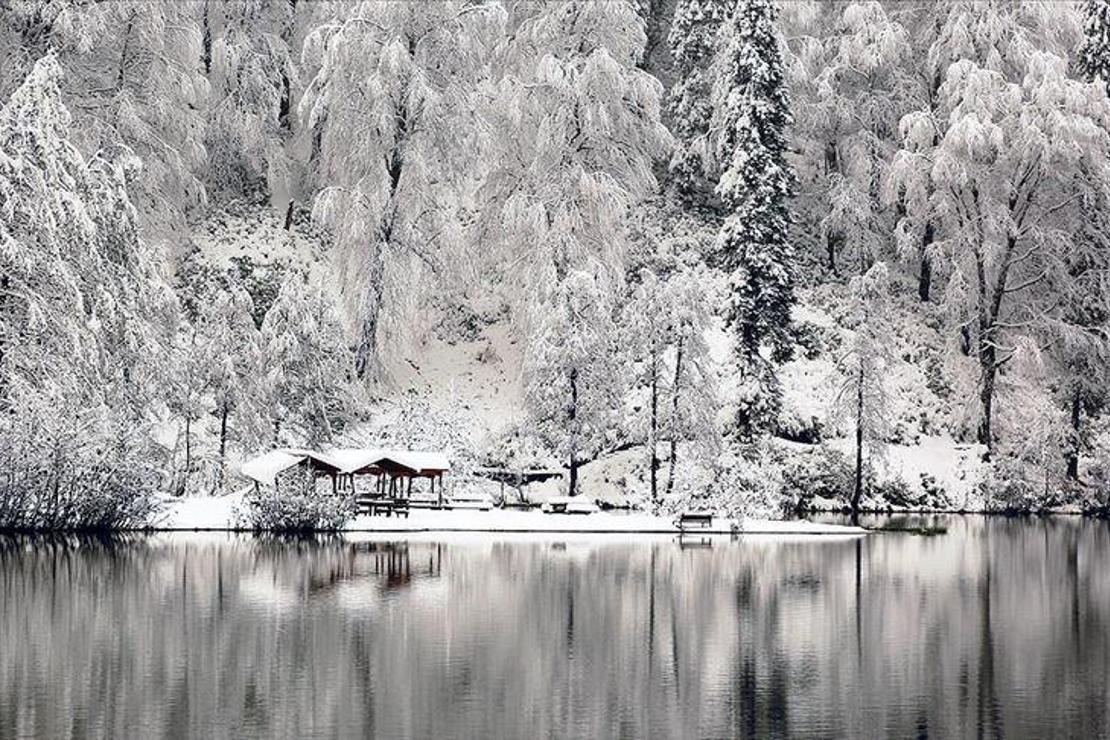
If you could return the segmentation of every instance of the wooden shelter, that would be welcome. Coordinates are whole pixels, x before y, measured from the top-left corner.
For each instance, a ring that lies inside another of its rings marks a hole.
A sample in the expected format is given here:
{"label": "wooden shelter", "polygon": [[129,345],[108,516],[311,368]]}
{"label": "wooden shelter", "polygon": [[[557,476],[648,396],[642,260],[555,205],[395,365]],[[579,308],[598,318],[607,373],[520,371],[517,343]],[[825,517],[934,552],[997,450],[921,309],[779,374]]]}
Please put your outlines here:
{"label": "wooden shelter", "polygon": [[311,450],[296,448],[280,448],[263,454],[244,463],[240,469],[242,474],[253,481],[256,489],[263,485],[276,486],[281,478],[296,468],[302,468],[306,481],[313,481],[323,477],[330,478],[333,491],[337,491],[342,468],[338,463],[322,453]]}
{"label": "wooden shelter", "polygon": [[436,496],[436,505],[442,507],[444,503],[444,474],[451,468],[447,456],[441,453],[375,449],[337,449],[325,453],[299,448],[281,448],[263,454],[243,464],[240,471],[258,485],[275,485],[279,476],[291,468],[303,466],[310,477],[330,477],[334,491],[349,491],[356,494],[356,477],[373,476],[371,497],[411,498],[414,481],[424,479],[429,481],[430,492]]}
{"label": "wooden shelter", "polygon": [[436,494],[436,504],[442,507],[444,491],[443,475],[451,468],[447,456],[440,453],[369,449],[340,449],[329,453],[330,457],[339,462],[342,467],[341,487],[354,491],[356,476],[374,476],[373,492],[381,497],[411,498],[414,480],[428,479],[431,493]]}

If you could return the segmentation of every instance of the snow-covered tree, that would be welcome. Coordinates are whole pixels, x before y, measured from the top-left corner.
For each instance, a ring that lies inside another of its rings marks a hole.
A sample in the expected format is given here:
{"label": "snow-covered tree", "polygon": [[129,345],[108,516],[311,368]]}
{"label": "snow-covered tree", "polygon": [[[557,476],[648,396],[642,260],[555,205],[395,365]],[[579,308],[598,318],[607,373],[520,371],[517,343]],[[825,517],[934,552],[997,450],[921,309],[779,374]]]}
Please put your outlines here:
{"label": "snow-covered tree", "polygon": [[717,380],[705,334],[710,322],[710,295],[706,285],[710,282],[703,267],[685,266],[670,276],[667,285],[671,310],[674,352],[668,391],[669,408],[666,423],[666,436],[668,440],[668,473],[665,495],[668,499],[674,491],[680,442],[692,445],[692,458],[707,463],[714,461],[721,448],[721,440],[716,418],[718,406]]}
{"label": "snow-covered tree", "polygon": [[[177,316],[177,304],[159,272],[153,253],[139,237],[138,217],[128,198],[128,183],[138,167],[126,152],[86,160],[71,140],[71,117],[62,102],[61,82],[65,75],[53,54],[40,58],[0,111],[0,410],[0,452],[8,483],[18,489],[35,526],[100,526],[113,521],[130,521],[129,507],[150,495],[159,482],[150,462],[158,459],[149,435],[148,409],[163,398],[169,359],[168,344]],[[82,476],[65,472],[73,468],[104,484],[100,494],[82,489]],[[51,434],[27,434],[24,417],[39,421]],[[133,471],[109,481],[110,464]],[[102,497],[118,494],[120,498],[101,507]],[[120,519],[111,518],[115,506]]]}
{"label": "snow-covered tree", "polygon": [[1099,81],[1110,90],[1110,0],[1087,0],[1083,4],[1083,16],[1084,38],[1078,54],[1078,66],[1083,76],[1090,81]]}
{"label": "snow-covered tree", "polygon": [[143,166],[128,185],[146,237],[177,241],[190,217],[197,215],[206,198],[202,181],[206,160],[204,146],[207,85],[201,66],[199,2],[161,3],[86,2],[82,0],[25,0],[0,5],[0,60],[5,71],[0,75],[0,94],[7,92],[2,86],[15,83],[2,79],[10,70],[15,80],[22,79],[34,61],[51,50],[65,74],[64,101],[76,121],[71,140],[89,157],[124,146],[142,161]]}
{"label": "snow-covered tree", "polygon": [[81,146],[87,153],[122,145],[131,149],[144,165],[130,194],[150,238],[177,238],[207,200],[202,180],[206,163],[204,114],[209,87],[200,67],[201,43],[198,3],[102,3],[88,5],[103,33],[85,54],[81,48],[63,54],[70,108],[77,112]]}
{"label": "snow-covered tree", "polygon": [[670,297],[656,273],[648,269],[642,269],[636,279],[630,298],[622,310],[620,323],[621,343],[630,356],[632,370],[627,381],[634,388],[643,387],[647,393],[647,409],[646,428],[643,433],[648,455],[650,499],[654,506],[659,502],[659,472],[660,468],[659,445],[665,411],[666,366],[665,359],[674,330],[672,312],[668,302]]}
{"label": "snow-covered tree", "polygon": [[827,268],[836,274],[841,260],[847,260],[849,272],[857,271],[859,263],[869,264],[888,248],[892,222],[879,197],[891,154],[897,147],[897,124],[917,89],[905,68],[911,57],[907,29],[878,2],[852,2],[824,5],[815,23],[815,36],[808,36],[796,54],[804,71],[796,95],[799,138],[807,159],[798,210],[806,209],[803,220],[820,233]]}
{"label": "snow-covered tree", "polygon": [[889,276],[885,263],[878,262],[863,274],[854,277],[849,284],[850,295],[848,328],[853,332],[837,362],[837,368],[842,378],[834,402],[833,415],[848,424],[854,437],[855,455],[855,475],[851,504],[853,516],[858,516],[866,470],[876,456],[881,456],[890,432],[889,416],[891,412],[886,382],[892,363],[890,340],[888,334],[891,318],[889,310]]}
{"label": "snow-covered tree", "polygon": [[900,124],[903,144],[891,172],[904,193],[907,212],[938,225],[938,244],[953,272],[945,296],[956,321],[965,332],[979,365],[977,439],[989,449],[995,440],[994,410],[998,372],[1015,355],[1014,333],[1034,327],[1044,319],[1052,298],[1045,293],[1050,268],[1068,249],[1079,206],[1078,182],[1102,190],[1107,180],[1107,103],[1104,89],[1069,78],[1066,58],[1074,12],[1069,6],[978,4],[945,5],[936,43],[929,53],[934,65],[946,64],[935,107],[909,113]]}
{"label": "snow-covered tree", "polygon": [[460,243],[460,205],[473,103],[472,71],[485,61],[484,47],[501,16],[498,5],[457,1],[447,2],[362,2],[336,5],[334,14],[311,32],[305,43],[306,54],[319,69],[308,85],[302,105],[312,137],[318,142],[315,162],[322,187],[314,205],[314,216],[330,229],[335,242],[338,271],[348,307],[358,324],[356,367],[360,379],[380,377],[383,352],[412,335],[411,327],[429,284],[444,277],[456,258]]}
{"label": "snow-covered tree", "polygon": [[334,305],[323,292],[292,275],[282,287],[274,303],[266,314],[261,331],[263,366],[271,416],[272,434],[277,441],[310,446],[330,441],[354,418],[356,397],[351,386],[354,371],[351,354]]}
{"label": "snow-covered tree", "polygon": [[215,484],[216,490],[222,489],[225,476],[227,441],[233,434],[246,449],[251,449],[268,436],[265,420],[266,410],[260,406],[265,396],[263,385],[259,381],[262,358],[261,338],[252,318],[253,303],[248,293],[240,286],[233,285],[229,291],[220,295],[203,309],[201,324],[206,343],[207,385],[213,397],[215,417],[218,421],[218,466]]}
{"label": "snow-covered tree", "polygon": [[487,100],[488,129],[482,137],[483,157],[491,166],[481,190],[482,213],[475,234],[486,249],[487,271],[504,275],[515,317],[525,323],[536,305],[546,302],[571,272],[597,260],[608,267],[610,279],[621,280],[628,246],[629,207],[658,189],[652,166],[672,142],[661,122],[662,85],[636,65],[644,47],[644,25],[630,0],[603,2],[575,1],[522,7],[536,11],[512,16],[509,22],[519,24],[502,51],[501,76]]}
{"label": "snow-covered tree", "polygon": [[[712,130],[721,171],[716,190],[730,212],[717,238],[721,262],[731,275],[727,319],[735,334],[742,395],[737,422],[741,436],[750,437],[755,430],[766,428],[777,414],[782,394],[771,362],[788,359],[792,353],[791,310],[794,303],[795,263],[788,232],[791,219],[789,201],[796,189],[795,176],[786,156],[788,127],[791,122],[790,101],[784,77],[783,58],[774,26],[775,10],[769,0],[740,0],[722,30],[714,72]],[[762,352],[771,350],[770,361]]]}
{"label": "snow-covered tree", "polygon": [[137,410],[157,395],[156,384],[165,359],[162,351],[176,316],[176,304],[156,265],[153,252],[138,237],[137,215],[127,196],[128,178],[134,175],[137,163],[125,153],[115,159],[86,159],[70,141],[70,116],[61,99],[62,70],[53,55],[41,59],[0,112],[0,332],[0,389],[64,389],[80,396],[94,393]]}
{"label": "snow-covered tree", "polygon": [[206,143],[210,159],[209,180],[221,188],[240,192],[253,182],[261,179],[266,182],[273,202],[282,199],[293,202],[290,192],[292,175],[289,148],[294,130],[298,72],[294,59],[295,14],[297,3],[286,0],[242,0],[234,3],[204,2],[202,10],[203,62],[211,87]]}
{"label": "snow-covered tree", "polygon": [[707,186],[707,174],[713,171],[712,164],[714,153],[709,137],[709,127],[712,114],[712,67],[719,29],[731,12],[734,4],[726,0],[677,0],[668,38],[673,60],[674,81],[670,91],[668,103],[676,145],[670,161],[671,177],[681,193],[689,194]]}
{"label": "snow-covered tree", "polygon": [[537,427],[562,459],[567,461],[570,495],[578,494],[578,468],[601,452],[613,437],[621,419],[624,376],[617,357],[611,290],[601,268],[594,273],[576,269],[559,282],[547,303],[539,307],[534,321],[534,335],[528,346],[524,367],[526,402]]}

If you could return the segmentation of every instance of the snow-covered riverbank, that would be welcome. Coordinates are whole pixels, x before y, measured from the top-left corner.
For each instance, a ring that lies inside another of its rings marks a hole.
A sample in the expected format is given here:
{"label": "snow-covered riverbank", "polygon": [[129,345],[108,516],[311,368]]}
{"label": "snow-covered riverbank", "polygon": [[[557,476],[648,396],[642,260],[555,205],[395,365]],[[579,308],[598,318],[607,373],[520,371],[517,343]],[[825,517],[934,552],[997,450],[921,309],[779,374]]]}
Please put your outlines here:
{"label": "snow-covered riverbank", "polygon": [[[626,534],[674,534],[678,531],[670,518],[638,513],[597,513],[584,515],[548,514],[536,511],[489,510],[428,510],[414,509],[408,517],[358,516],[347,527],[348,531],[375,532],[572,532]],[[170,501],[157,524],[159,528],[170,530],[215,530],[235,528],[234,508],[242,501],[238,495],[221,497],[197,497]],[[779,521],[748,519],[742,525],[743,534],[838,535],[854,536],[866,533],[862,528],[805,521]],[[731,534],[731,520],[718,517],[710,528],[692,530],[692,534]]]}

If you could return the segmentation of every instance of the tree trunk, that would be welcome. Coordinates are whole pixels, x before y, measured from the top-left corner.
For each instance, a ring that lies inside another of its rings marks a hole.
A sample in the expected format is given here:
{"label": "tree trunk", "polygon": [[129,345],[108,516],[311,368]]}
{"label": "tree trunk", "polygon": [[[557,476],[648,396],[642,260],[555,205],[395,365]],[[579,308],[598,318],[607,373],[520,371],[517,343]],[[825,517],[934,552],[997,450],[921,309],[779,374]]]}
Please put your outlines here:
{"label": "tree trunk", "polygon": [[997,370],[995,348],[985,340],[981,340],[979,350],[980,372],[980,418],[977,433],[977,441],[986,447],[985,459],[989,459],[993,449],[993,400]]}
{"label": "tree trunk", "polygon": [[674,380],[672,390],[671,431],[669,437],[669,469],[665,495],[669,497],[673,490],[677,453],[677,437],[676,426],[678,402],[681,386],[680,382],[683,357],[683,348],[684,336],[679,336],[676,347],[676,356]]}
{"label": "tree trunk", "polygon": [[228,404],[226,402],[221,405],[220,437],[219,442],[219,464],[217,484],[217,491],[221,492],[223,488],[226,456],[227,422],[229,414]]}
{"label": "tree trunk", "polygon": [[[4,332],[0,331],[0,408],[7,407],[7,387],[5,366],[6,346],[6,340]],[[7,293],[10,282],[8,274],[0,275],[0,318],[3,318],[5,306],[7,302]]]}
{"label": "tree trunk", "polygon": [[856,426],[855,433],[856,453],[854,489],[851,504],[852,523],[858,525],[859,521],[859,506],[863,489],[863,450],[864,428],[864,373],[863,364],[861,359],[857,383],[856,406]]}
{"label": "tree trunk", "polygon": [[[826,235],[826,252],[827,266],[830,272],[837,275],[837,267],[836,256],[844,241],[843,235],[830,229]],[[826,177],[840,173],[840,166],[839,153],[836,141],[826,141],[824,150],[825,168]]]}
{"label": "tree trunk", "polygon": [[191,471],[191,415],[187,410],[185,421],[185,454],[184,477],[181,493],[184,493],[187,489]]}
{"label": "tree trunk", "polygon": [[658,504],[658,475],[659,463],[657,447],[658,437],[658,377],[657,350],[653,339],[652,346],[651,411],[649,439],[650,455],[650,483],[651,499],[653,504]]}
{"label": "tree trunk", "polygon": [[578,391],[577,384],[577,368],[572,368],[569,375],[571,398],[568,416],[571,438],[569,461],[569,476],[568,495],[573,496],[577,495],[578,473],[577,438],[577,431],[575,425],[577,414]]}
{"label": "tree trunk", "polygon": [[1072,436],[1070,447],[1067,453],[1066,462],[1066,476],[1068,480],[1079,481],[1079,461],[1081,450],[1082,399],[1080,385],[1077,381],[1073,390],[1070,415]]}
{"label": "tree trunk", "polygon": [[[361,380],[365,380],[370,373],[377,347],[376,334],[380,316],[383,291],[385,248],[391,241],[395,223],[397,205],[396,198],[403,169],[408,132],[411,126],[408,107],[402,95],[402,102],[395,107],[397,126],[395,141],[386,163],[390,184],[389,194],[386,207],[383,211],[378,236],[371,259],[369,295],[356,351],[356,375]],[[409,56],[415,55],[415,41],[409,40]]]}
{"label": "tree trunk", "polygon": [[135,12],[132,12],[125,29],[116,84],[117,91],[123,89],[126,77],[126,67],[128,60],[131,33],[134,25],[135,16]]}
{"label": "tree trunk", "polygon": [[376,336],[381,310],[384,272],[383,255],[384,244],[378,242],[375,246],[375,254],[370,258],[376,262],[370,273],[370,284],[367,289],[367,297],[364,315],[361,324],[356,351],[355,366],[357,378],[364,381],[372,372],[376,350]]}
{"label": "tree trunk", "polygon": [[930,247],[934,239],[934,227],[932,222],[928,222],[925,227],[918,280],[918,293],[919,299],[923,302],[928,302],[930,298],[932,274],[932,267],[929,252]]}
{"label": "tree trunk", "polygon": [[284,230],[290,231],[293,223],[295,201],[291,196],[287,209],[284,226]]}
{"label": "tree trunk", "polygon": [[843,238],[840,234],[830,231],[826,236],[826,248],[827,266],[830,272],[837,276],[838,273],[836,256],[843,242]]}

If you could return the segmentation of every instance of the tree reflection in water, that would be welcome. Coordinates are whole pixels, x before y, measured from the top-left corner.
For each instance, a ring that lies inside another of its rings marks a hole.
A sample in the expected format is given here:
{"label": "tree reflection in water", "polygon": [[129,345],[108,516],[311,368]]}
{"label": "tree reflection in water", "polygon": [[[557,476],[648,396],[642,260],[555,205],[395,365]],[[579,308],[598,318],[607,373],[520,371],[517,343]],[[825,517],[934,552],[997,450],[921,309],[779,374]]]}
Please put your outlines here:
{"label": "tree reflection in water", "polygon": [[409,737],[667,736],[688,737],[1026,736],[1107,734],[1108,640],[1110,534],[1106,524],[1071,519],[997,520],[951,518],[945,535],[882,534],[855,540],[644,540],[628,544],[588,538],[561,541],[285,539],[222,535],[159,535],[109,539],[0,537],[0,736],[271,737],[392,736]]}

